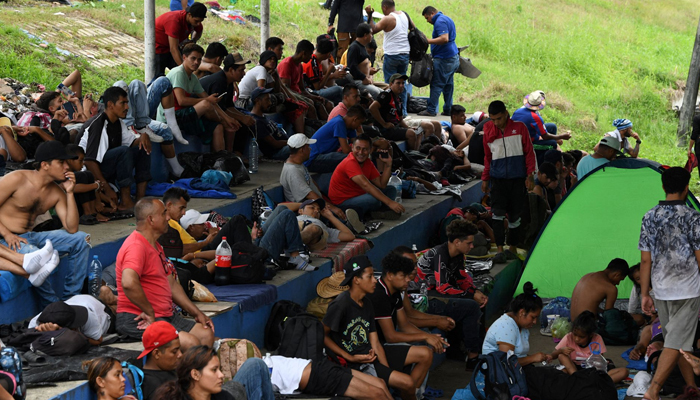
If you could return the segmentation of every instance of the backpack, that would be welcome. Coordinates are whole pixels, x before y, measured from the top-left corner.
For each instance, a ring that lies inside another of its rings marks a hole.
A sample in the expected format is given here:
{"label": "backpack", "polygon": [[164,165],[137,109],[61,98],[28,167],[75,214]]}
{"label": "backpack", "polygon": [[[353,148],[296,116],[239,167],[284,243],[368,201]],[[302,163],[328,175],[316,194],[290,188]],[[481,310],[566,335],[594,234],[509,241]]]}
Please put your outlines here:
{"label": "backpack", "polygon": [[34,352],[40,351],[51,356],[71,356],[77,354],[81,354],[87,351],[90,346],[87,337],[80,332],[66,328],[62,328],[55,331],[42,332],[42,334],[30,344],[30,350]]}
{"label": "backpack", "polygon": [[324,357],[324,331],[323,324],[314,315],[303,313],[287,319],[282,323],[282,335],[278,351],[279,355],[286,357],[292,357],[304,359],[317,360]]}
{"label": "backpack", "polygon": [[14,399],[24,399],[26,396],[26,386],[23,379],[22,372],[23,368],[20,354],[13,347],[3,347],[0,351],[0,373],[4,373],[10,376],[13,380],[15,384],[15,390],[9,394],[14,394]]}
{"label": "backpack", "polygon": [[123,369],[123,375],[125,379],[125,386],[124,395],[130,395],[135,397],[139,400],[143,400],[143,394],[142,387],[144,376],[144,374],[142,370],[126,361],[122,361],[121,365]]}
{"label": "backpack", "polygon": [[[528,396],[528,391],[525,374],[522,367],[519,365],[517,356],[513,354],[509,356],[505,352],[499,351],[480,355],[471,380],[470,389],[477,400],[483,400],[487,399],[492,400],[509,399],[515,396]],[[485,387],[483,395],[478,389],[476,383],[476,374],[480,374],[484,376]]]}
{"label": "backpack", "polygon": [[[679,367],[676,365],[667,378],[662,387],[660,394],[665,396],[670,395],[678,395],[684,393],[686,384]],[[647,372],[653,375],[658,366],[658,360],[663,350],[658,350],[649,356],[647,363]],[[700,382],[700,377],[695,376],[696,387]],[[696,357],[700,355],[699,351],[694,351],[693,353]]]}
{"label": "backpack", "polygon": [[525,366],[526,381],[530,398],[540,400],[618,400],[616,387],[609,375],[594,368],[581,369],[570,375],[553,368]]}
{"label": "backpack", "polygon": [[274,303],[265,327],[265,348],[271,351],[275,350],[279,347],[282,335],[282,328],[281,324],[289,317],[292,317],[304,313],[304,309],[297,303],[287,300],[281,300]]}
{"label": "backpack", "polygon": [[250,358],[262,358],[259,348],[251,341],[244,339],[221,339],[218,354],[221,366],[221,371],[224,375],[224,382],[231,380],[236,374],[246,360]]}
{"label": "backpack", "polygon": [[409,23],[409,27],[408,40],[410,47],[409,60],[415,62],[420,61],[426,54],[429,47],[428,40],[425,34],[418,29],[412,21],[408,13],[404,12],[407,17]]}
{"label": "backpack", "polygon": [[598,332],[606,344],[615,346],[620,345],[632,345],[636,344],[637,335],[639,330],[638,326],[631,315],[627,312],[613,308],[603,312],[602,316],[598,321]]}
{"label": "backpack", "polygon": [[230,275],[231,279],[230,284],[258,284],[263,282],[263,277],[265,273],[265,267],[264,263],[268,256],[268,251],[249,242],[239,242],[232,245],[231,268]]}
{"label": "backpack", "polygon": [[424,54],[420,60],[411,62],[412,65],[410,78],[409,80],[412,85],[418,87],[424,87],[430,85],[433,75],[433,63],[432,56],[428,54]]}

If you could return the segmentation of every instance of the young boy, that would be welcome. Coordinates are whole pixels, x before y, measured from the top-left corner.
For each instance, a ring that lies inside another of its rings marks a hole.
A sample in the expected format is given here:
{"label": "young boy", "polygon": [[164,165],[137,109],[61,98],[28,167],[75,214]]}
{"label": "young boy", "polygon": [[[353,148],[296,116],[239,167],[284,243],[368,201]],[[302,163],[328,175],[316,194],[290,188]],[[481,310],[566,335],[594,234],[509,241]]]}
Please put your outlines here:
{"label": "young boy", "polygon": [[402,369],[406,351],[405,346],[392,346],[385,348],[380,343],[376,328],[372,302],[367,299],[367,295],[373,293],[377,282],[371,262],[365,255],[352,257],[344,266],[345,278],[340,286],[349,286],[349,290],[341,293],[328,307],[328,311],[323,321],[325,334],[324,345],[339,359],[340,363],[359,371],[368,372],[373,368],[376,375],[389,386],[399,390],[403,399],[416,399],[415,390],[417,386],[412,377],[392,368],[393,361],[400,361],[397,366]]}
{"label": "young boy", "polygon": [[[624,259],[616,258],[609,263],[605,270],[591,273],[584,275],[576,285],[572,294],[571,303],[571,321],[575,320],[578,315],[587,310],[592,312],[597,315],[604,311],[609,310],[613,308],[618,294],[617,285],[626,278],[629,272],[629,268],[628,264]],[[599,306],[604,299],[606,301],[605,310],[600,309]]]}
{"label": "young boy", "polygon": [[79,210],[81,215],[79,220],[80,224],[87,225],[94,225],[100,222],[106,222],[110,219],[101,213],[104,209],[102,202],[101,190],[103,184],[100,180],[95,180],[94,175],[89,171],[83,170],[84,166],[85,151],[79,146],[75,144],[70,144],[66,146],[66,151],[70,156],[78,158],[66,161],[70,170],[75,173],[76,181],[76,186],[74,190],[76,203],[80,205]]}

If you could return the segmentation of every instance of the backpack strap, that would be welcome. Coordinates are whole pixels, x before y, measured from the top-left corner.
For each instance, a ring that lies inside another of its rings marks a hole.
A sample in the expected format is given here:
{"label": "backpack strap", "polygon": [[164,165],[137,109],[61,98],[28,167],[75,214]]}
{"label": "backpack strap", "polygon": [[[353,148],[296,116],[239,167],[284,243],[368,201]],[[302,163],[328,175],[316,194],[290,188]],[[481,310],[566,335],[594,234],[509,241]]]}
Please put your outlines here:
{"label": "backpack strap", "polygon": [[653,368],[655,363],[660,356],[662,352],[662,350],[657,350],[657,351],[651,354],[648,359],[647,363],[647,367],[646,371],[651,374],[653,374],[652,371]]}
{"label": "backpack strap", "polygon": [[486,397],[481,393],[477,387],[476,380],[478,374],[481,373],[482,376],[484,376],[484,382],[485,380],[485,374],[483,373],[482,366],[487,364],[487,360],[483,356],[479,356],[478,362],[474,369],[474,374],[473,372],[472,378],[470,382],[470,390],[471,392],[477,400],[486,400]]}
{"label": "backpack strap", "polygon": [[136,393],[139,400],[143,400],[142,383],[144,378],[144,374],[142,370],[126,361],[123,361],[121,365],[123,369],[127,369],[131,374],[134,381],[134,385],[133,389]]}
{"label": "backpack strap", "polygon": [[402,10],[403,13],[407,16],[409,27],[409,32],[415,31],[416,27],[412,20],[407,12]]}

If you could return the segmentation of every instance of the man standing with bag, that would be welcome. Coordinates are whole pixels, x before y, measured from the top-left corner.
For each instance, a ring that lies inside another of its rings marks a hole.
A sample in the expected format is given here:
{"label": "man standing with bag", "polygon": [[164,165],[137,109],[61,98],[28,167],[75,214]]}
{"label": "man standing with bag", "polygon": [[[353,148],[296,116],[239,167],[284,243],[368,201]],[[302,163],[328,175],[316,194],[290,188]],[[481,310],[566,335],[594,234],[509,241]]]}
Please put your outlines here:
{"label": "man standing with bag", "polygon": [[417,115],[424,116],[436,116],[440,95],[442,94],[444,98],[443,110],[442,115],[450,116],[450,110],[452,106],[454,87],[453,77],[460,64],[459,53],[455,42],[456,38],[456,30],[454,22],[448,17],[431,6],[427,6],[422,13],[427,22],[434,26],[432,37],[427,40],[431,47],[431,53],[433,60],[433,76],[430,86],[430,96],[427,110],[422,111]]}
{"label": "man standing with bag", "polygon": [[[358,26],[364,22],[362,10],[364,5],[364,0],[333,0],[329,17],[327,33],[331,33],[331,30],[334,28],[335,18],[338,14],[337,41],[338,45],[337,54],[339,60],[356,38],[355,32]],[[371,14],[369,18],[371,21]]]}
{"label": "man standing with bag", "polygon": [[[383,72],[385,83],[390,83],[390,79],[394,74],[407,75],[409,61],[410,45],[408,39],[409,27],[413,24],[406,13],[396,10],[394,0],[383,0],[381,4],[382,13],[385,15],[376,25],[371,17],[367,20],[372,29],[372,33],[375,34],[381,31],[385,32],[383,44],[384,54]],[[407,116],[407,97],[410,90],[406,81],[407,86],[401,91],[400,98],[403,106],[401,111],[403,116]],[[371,16],[375,11],[370,5],[365,8],[366,13]]]}

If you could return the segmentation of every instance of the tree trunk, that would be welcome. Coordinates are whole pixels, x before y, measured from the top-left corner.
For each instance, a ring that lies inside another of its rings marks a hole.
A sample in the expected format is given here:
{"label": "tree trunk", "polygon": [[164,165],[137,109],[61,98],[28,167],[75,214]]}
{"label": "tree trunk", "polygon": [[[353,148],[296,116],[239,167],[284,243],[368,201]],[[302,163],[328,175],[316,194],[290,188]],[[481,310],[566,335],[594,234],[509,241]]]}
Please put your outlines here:
{"label": "tree trunk", "polygon": [[261,14],[260,35],[260,51],[261,53],[266,50],[265,43],[270,36],[270,0],[261,0],[260,9]]}

